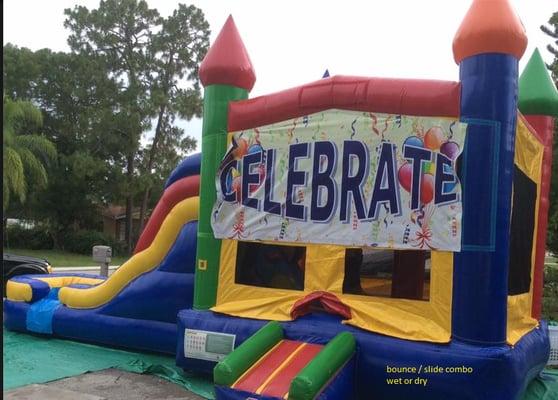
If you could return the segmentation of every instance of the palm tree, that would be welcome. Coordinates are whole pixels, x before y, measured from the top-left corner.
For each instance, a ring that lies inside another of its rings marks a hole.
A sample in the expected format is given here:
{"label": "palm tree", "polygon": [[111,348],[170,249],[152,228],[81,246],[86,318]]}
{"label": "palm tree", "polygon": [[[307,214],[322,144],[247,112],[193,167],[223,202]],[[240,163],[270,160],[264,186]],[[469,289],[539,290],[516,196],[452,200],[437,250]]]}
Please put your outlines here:
{"label": "palm tree", "polygon": [[16,196],[22,204],[25,200],[29,185],[41,188],[47,187],[48,178],[45,166],[51,161],[56,160],[57,154],[55,145],[43,136],[33,132],[42,126],[42,112],[31,103],[26,101],[13,101],[4,95],[3,100],[3,212],[8,208],[10,197]]}

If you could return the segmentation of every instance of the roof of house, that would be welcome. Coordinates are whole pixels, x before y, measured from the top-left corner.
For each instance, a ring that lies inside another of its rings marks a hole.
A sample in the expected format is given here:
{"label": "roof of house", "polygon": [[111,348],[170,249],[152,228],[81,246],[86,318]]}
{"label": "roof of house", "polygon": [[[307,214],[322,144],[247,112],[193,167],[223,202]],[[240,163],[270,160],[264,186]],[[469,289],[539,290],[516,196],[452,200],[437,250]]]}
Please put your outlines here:
{"label": "roof of house", "polygon": [[[111,204],[104,208],[102,213],[103,217],[111,218],[116,220],[125,218],[126,214],[126,207],[119,205],[113,205]],[[140,207],[134,207],[133,212],[133,218],[139,218],[140,211]],[[147,216],[150,212],[148,209]]]}

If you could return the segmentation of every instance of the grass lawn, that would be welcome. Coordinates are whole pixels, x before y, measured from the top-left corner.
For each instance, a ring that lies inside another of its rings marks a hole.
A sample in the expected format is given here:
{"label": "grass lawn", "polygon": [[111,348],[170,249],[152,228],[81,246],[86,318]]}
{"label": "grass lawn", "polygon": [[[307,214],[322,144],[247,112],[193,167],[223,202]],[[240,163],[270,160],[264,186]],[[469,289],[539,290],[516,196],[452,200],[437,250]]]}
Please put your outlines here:
{"label": "grass lawn", "polygon": [[[70,267],[93,266],[100,266],[92,260],[92,256],[72,253],[58,250],[40,250],[4,248],[2,252],[18,255],[28,256],[40,258],[46,258],[54,268],[59,267]],[[120,265],[126,261],[128,257],[113,257],[110,265]]]}

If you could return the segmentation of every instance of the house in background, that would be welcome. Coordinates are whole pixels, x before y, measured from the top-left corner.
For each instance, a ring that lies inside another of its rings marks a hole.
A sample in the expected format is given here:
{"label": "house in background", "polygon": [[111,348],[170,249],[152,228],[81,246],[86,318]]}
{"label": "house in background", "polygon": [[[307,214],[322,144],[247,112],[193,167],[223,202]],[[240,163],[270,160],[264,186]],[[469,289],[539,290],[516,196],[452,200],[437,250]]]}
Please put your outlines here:
{"label": "house in background", "polygon": [[[126,207],[117,205],[110,205],[104,209],[102,213],[103,219],[103,233],[119,242],[125,242]],[[140,226],[140,207],[133,208],[132,218],[133,216],[132,225],[133,237],[137,239]],[[145,218],[147,221],[149,214],[149,210]]]}
{"label": "house in background", "polygon": [[18,219],[14,218],[7,218],[6,221],[6,226],[18,226],[24,229],[32,229],[36,226],[36,222],[31,220]]}

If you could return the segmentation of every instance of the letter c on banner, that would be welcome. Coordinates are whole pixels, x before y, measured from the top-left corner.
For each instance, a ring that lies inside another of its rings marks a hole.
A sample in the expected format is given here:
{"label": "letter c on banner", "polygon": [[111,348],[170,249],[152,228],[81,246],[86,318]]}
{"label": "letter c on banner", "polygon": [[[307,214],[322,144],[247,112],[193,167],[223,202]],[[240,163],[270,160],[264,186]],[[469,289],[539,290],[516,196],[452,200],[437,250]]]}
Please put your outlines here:
{"label": "letter c on banner", "polygon": [[[219,178],[220,184],[221,193],[223,194],[223,200],[226,202],[236,202],[236,193],[232,189],[232,185],[228,185],[231,187],[227,189],[227,183],[229,174],[231,173],[232,169],[238,169],[238,160],[231,160],[221,171]],[[232,190],[229,192],[228,189]]]}

